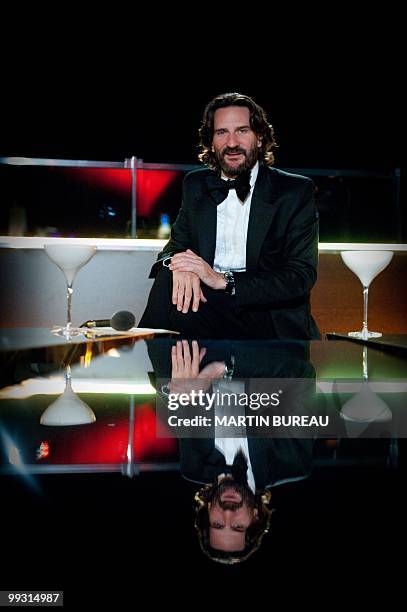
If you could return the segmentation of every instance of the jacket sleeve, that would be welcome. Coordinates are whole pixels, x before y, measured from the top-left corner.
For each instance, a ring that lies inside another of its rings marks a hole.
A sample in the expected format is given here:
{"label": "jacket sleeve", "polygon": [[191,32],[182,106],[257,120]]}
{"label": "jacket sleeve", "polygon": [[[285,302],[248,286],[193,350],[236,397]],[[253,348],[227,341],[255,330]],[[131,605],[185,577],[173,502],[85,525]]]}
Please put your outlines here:
{"label": "jacket sleeve", "polygon": [[317,278],[318,246],[318,213],[315,207],[313,182],[309,180],[302,191],[298,196],[299,202],[287,226],[286,236],[281,264],[266,271],[235,273],[235,306],[240,307],[259,305],[277,305],[281,303],[306,299]]}
{"label": "jacket sleeve", "polygon": [[187,211],[186,213],[185,182],[184,180],[183,195],[183,199],[181,207],[177,217],[171,229],[170,239],[159,254],[156,261],[152,267],[148,278],[155,278],[155,277],[162,266],[165,259],[172,256],[173,254],[187,250],[190,246],[190,230]]}

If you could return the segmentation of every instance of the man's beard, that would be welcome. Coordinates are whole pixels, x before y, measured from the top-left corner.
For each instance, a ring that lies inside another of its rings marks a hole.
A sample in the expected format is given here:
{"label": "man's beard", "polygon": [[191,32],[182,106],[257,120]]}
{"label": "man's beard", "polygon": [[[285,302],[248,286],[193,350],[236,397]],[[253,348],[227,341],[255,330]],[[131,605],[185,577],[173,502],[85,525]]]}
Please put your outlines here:
{"label": "man's beard", "polygon": [[[210,500],[213,505],[217,504],[224,510],[236,510],[240,508],[244,505],[249,508],[253,509],[255,506],[255,496],[254,494],[248,485],[243,485],[237,484],[233,478],[225,478],[219,485],[217,484],[213,485]],[[232,489],[241,496],[241,502],[225,501],[221,501],[221,497],[226,491]]]}
{"label": "man's beard", "polygon": [[[233,148],[227,147],[221,152],[215,152],[218,165],[225,175],[229,177],[236,177],[253,168],[258,159],[259,151],[257,144],[254,144],[252,148],[246,151],[240,147],[235,147]],[[244,156],[244,160],[238,167],[230,167],[225,160],[225,155],[229,153],[240,153]]]}

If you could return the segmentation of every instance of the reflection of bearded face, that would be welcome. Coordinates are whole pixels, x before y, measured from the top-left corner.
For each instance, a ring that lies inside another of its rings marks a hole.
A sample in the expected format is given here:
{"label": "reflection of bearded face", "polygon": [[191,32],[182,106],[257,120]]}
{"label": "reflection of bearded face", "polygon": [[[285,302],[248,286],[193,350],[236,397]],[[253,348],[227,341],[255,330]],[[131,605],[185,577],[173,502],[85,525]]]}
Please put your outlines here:
{"label": "reflection of bearded face", "polygon": [[[244,505],[248,508],[254,509],[255,505],[255,498],[254,494],[248,485],[243,485],[237,484],[233,478],[228,477],[219,484],[214,484],[208,500],[214,505],[218,505],[223,510],[236,510],[240,508]],[[226,500],[222,502],[221,498],[226,492],[232,490],[238,494],[241,498],[241,502]]]}
{"label": "reflection of bearded face", "polygon": [[[269,494],[255,495],[247,484],[237,484],[231,475],[219,483],[207,485],[197,492],[195,499],[198,503],[196,507],[196,519],[195,526],[197,530],[201,549],[208,557],[215,561],[228,564],[235,563],[245,560],[258,548],[264,535],[269,529],[271,512],[267,506],[270,498]],[[236,520],[240,525],[232,525]],[[220,501],[223,496],[224,502]]]}

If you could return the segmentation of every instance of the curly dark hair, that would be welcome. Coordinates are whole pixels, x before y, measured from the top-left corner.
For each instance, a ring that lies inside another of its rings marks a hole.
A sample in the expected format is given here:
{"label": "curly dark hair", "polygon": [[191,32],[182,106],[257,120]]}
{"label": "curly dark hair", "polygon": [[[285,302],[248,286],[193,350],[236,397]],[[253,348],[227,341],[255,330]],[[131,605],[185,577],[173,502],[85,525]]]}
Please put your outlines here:
{"label": "curly dark hair", "polygon": [[253,523],[246,532],[246,545],[244,550],[236,552],[230,552],[218,550],[210,546],[209,541],[209,526],[208,503],[211,497],[213,485],[204,485],[195,495],[195,511],[196,513],[195,526],[198,536],[200,547],[203,553],[213,561],[218,563],[230,565],[240,563],[248,559],[260,546],[264,535],[269,532],[272,512],[273,514],[273,509],[269,508],[271,496],[270,491],[257,492],[255,498],[255,507],[258,511],[258,520]]}
{"label": "curly dark hair", "polygon": [[250,113],[250,126],[257,136],[261,138],[261,147],[259,150],[259,160],[270,167],[274,162],[274,158],[273,149],[278,146],[274,136],[274,131],[272,125],[268,123],[265,111],[248,96],[238,93],[227,93],[216,96],[206,107],[204,112],[202,124],[199,130],[200,141],[199,146],[200,152],[198,156],[200,161],[212,169],[216,169],[218,165],[215,154],[211,151],[214,131],[214,114],[217,109],[232,106],[248,107]]}

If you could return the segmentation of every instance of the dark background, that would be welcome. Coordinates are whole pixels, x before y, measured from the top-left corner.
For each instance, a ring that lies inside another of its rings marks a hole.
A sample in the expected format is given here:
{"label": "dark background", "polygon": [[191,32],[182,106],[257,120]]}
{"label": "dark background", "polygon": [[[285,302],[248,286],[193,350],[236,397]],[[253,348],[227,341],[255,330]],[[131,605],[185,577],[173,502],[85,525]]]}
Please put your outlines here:
{"label": "dark background", "polygon": [[34,494],[24,482],[13,477],[1,478],[0,483],[8,498],[4,509],[2,546],[7,558],[2,576],[2,589],[64,589],[65,607],[76,610],[82,602],[88,609],[108,603],[112,609],[124,610],[137,605],[143,599],[166,609],[171,604],[203,602],[211,607],[224,596],[226,605],[234,605],[241,596],[248,594],[248,610],[281,597],[288,603],[322,598],[325,589],[329,590],[328,606],[332,599],[342,597],[347,600],[358,595],[369,597],[400,585],[405,534],[404,520],[406,505],[402,494],[405,471],[353,466],[337,470],[320,468],[307,481],[278,487],[273,492],[276,510],[270,532],[257,553],[242,565],[224,566],[211,562],[200,552],[193,526],[194,516],[191,501],[196,488],[175,473],[149,474],[130,479],[117,474],[48,476],[35,478],[39,494]]}
{"label": "dark background", "polygon": [[[330,32],[325,28],[307,40],[294,35],[264,52],[241,40],[241,34],[232,32],[226,38],[239,40],[236,47],[214,37],[215,52],[203,58],[198,55],[199,45],[189,44],[179,53],[174,52],[171,42],[143,49],[140,56],[88,53],[82,55],[73,47],[64,53],[48,48],[41,53],[36,46],[30,48],[16,70],[5,73],[1,120],[0,156],[13,156],[112,161],[121,161],[133,155],[147,162],[198,163],[198,131],[205,106],[215,95],[229,91],[238,91],[252,96],[266,111],[277,137],[276,166],[288,169],[321,169],[390,172],[401,166],[401,73],[396,34],[392,44],[383,45],[379,34],[366,41],[366,31],[351,33],[349,24],[338,39],[329,40]],[[36,234],[36,227],[51,226],[58,229],[57,235],[112,236],[128,236],[130,192],[124,203],[95,187],[93,191],[64,188],[59,184],[49,194],[44,191],[50,181],[43,179],[43,195],[37,183],[30,182],[30,171],[2,170],[1,193],[4,204],[0,219],[1,233],[8,233],[8,205],[21,203],[28,209],[28,235]],[[396,211],[392,179],[313,179],[317,183],[321,241],[405,242],[407,223],[404,207]],[[181,181],[177,192],[166,192],[146,218],[138,218],[138,237],[147,237],[158,228],[160,213],[167,212],[173,224],[179,208]],[[106,223],[103,213],[105,198],[116,210],[114,222]],[[33,169],[31,173],[41,182],[43,170]]]}
{"label": "dark background", "polygon": [[334,38],[327,24],[318,31],[302,31],[302,38],[287,30],[286,23],[276,27],[281,37],[264,50],[235,30],[218,40],[215,29],[212,53],[203,53],[198,34],[195,42],[188,41],[180,52],[174,52],[174,40],[157,40],[147,48],[133,41],[140,54],[130,55],[125,48],[90,49],[81,54],[74,44],[63,48],[38,40],[35,45],[15,41],[15,47],[25,51],[21,59],[5,63],[2,78],[0,155],[72,158],[76,159],[121,160],[132,155],[151,162],[196,162],[197,132],[205,105],[213,96],[229,91],[238,91],[252,96],[266,111],[274,127],[280,147],[277,154],[277,167],[391,169],[401,164],[401,72],[397,33],[385,46],[379,30],[371,31],[368,41],[366,31],[351,31],[351,19],[346,29]]}

